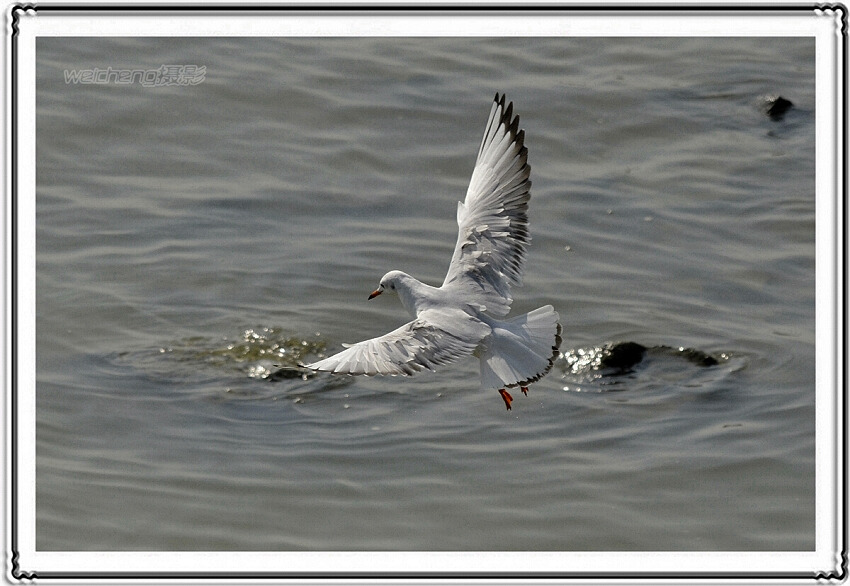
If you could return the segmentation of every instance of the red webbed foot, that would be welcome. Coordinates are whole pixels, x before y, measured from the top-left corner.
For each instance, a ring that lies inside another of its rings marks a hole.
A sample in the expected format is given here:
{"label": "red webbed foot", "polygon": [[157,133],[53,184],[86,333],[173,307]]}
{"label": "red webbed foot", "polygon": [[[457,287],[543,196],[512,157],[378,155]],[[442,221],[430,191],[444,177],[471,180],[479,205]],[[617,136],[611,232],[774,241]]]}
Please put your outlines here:
{"label": "red webbed foot", "polygon": [[521,390],[524,395],[527,396],[528,392],[528,387],[526,386],[520,386]]}
{"label": "red webbed foot", "polygon": [[513,399],[511,395],[504,389],[499,389],[498,391],[505,403],[507,410],[511,410],[511,403]]}

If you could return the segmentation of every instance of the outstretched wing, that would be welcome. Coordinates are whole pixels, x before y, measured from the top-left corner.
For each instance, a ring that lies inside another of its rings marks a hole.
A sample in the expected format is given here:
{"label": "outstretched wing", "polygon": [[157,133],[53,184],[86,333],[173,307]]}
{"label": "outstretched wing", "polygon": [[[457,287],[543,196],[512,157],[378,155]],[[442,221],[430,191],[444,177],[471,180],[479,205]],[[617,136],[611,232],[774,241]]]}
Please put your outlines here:
{"label": "outstretched wing", "polygon": [[341,352],[317,362],[303,366],[310,369],[338,374],[363,375],[410,375],[425,368],[432,370],[437,366],[471,354],[481,340],[490,332],[490,328],[478,320],[459,310],[426,310],[421,313],[417,319],[383,336],[349,345]]}
{"label": "outstretched wing", "polygon": [[497,93],[495,97],[465,200],[458,203],[457,218],[459,229],[458,238],[450,266],[442,287],[460,290],[467,300],[498,316],[507,314],[511,305],[510,286],[521,285],[522,265],[529,242],[527,209],[530,196],[530,167],[527,163],[527,149],[524,145],[524,130],[518,130],[519,116],[513,116],[513,103],[505,104],[505,97]]}

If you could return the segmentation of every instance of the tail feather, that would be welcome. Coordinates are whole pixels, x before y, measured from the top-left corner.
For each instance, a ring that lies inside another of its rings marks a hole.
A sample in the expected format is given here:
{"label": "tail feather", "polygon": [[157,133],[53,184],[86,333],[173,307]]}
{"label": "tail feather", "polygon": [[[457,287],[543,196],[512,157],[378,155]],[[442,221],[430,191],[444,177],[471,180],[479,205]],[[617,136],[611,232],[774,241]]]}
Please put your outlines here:
{"label": "tail feather", "polygon": [[540,379],[552,368],[555,359],[559,354],[561,328],[558,314],[550,304],[521,316],[505,321],[492,320],[492,334],[483,342],[483,349],[479,352],[482,387],[486,389],[496,389],[527,385]]}

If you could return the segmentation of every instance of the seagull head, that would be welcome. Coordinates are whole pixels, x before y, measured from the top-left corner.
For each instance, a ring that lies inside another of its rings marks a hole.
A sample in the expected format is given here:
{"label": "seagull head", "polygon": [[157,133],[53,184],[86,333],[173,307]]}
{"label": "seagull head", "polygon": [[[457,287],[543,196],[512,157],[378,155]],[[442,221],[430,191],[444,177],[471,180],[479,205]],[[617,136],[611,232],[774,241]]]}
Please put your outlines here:
{"label": "seagull head", "polygon": [[392,292],[397,292],[397,285],[399,277],[405,273],[398,271],[390,271],[381,278],[378,288],[370,294],[368,298],[370,300],[388,290]]}

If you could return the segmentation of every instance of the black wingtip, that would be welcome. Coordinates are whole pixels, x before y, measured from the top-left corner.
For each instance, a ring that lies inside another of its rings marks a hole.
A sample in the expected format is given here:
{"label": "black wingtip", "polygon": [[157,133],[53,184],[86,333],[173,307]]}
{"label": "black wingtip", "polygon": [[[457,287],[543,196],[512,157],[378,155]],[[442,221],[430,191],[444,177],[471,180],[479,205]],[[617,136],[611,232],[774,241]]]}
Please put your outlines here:
{"label": "black wingtip", "polygon": [[514,117],[512,122],[508,128],[510,135],[515,139],[517,135],[519,127],[519,116]]}
{"label": "black wingtip", "polygon": [[514,116],[513,111],[513,102],[508,102],[506,107],[506,94],[501,94],[497,91],[494,97],[494,103],[498,106],[501,112],[498,119],[499,125],[503,125],[508,133],[515,137],[520,132],[519,125],[520,119],[519,115]]}
{"label": "black wingtip", "polygon": [[526,156],[528,151],[524,144],[525,133],[524,129],[520,129],[516,134],[514,141],[517,146],[520,147],[520,151],[519,156]]}

